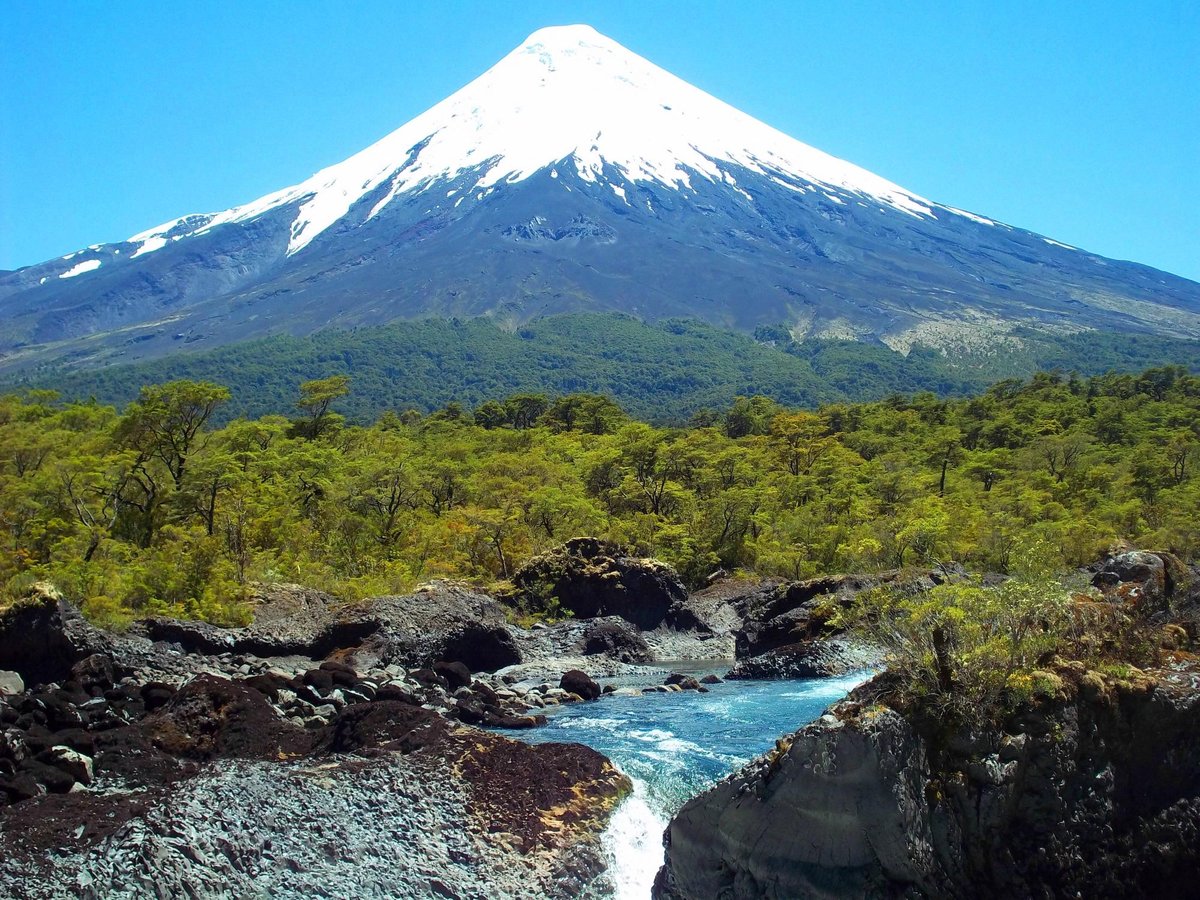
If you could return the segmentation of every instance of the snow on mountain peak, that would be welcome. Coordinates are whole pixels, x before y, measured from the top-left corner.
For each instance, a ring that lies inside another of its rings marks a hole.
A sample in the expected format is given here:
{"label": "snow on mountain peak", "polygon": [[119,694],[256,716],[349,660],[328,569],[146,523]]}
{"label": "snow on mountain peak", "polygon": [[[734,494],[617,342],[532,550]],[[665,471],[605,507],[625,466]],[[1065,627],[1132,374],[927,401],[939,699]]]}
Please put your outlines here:
{"label": "snow on mountain peak", "polygon": [[522,44],[522,48],[535,45],[552,46],[568,46],[577,44],[590,43],[595,44],[603,42],[620,47],[613,41],[605,37],[590,25],[580,23],[571,25],[547,26],[533,32]]}
{"label": "snow on mountain peak", "polygon": [[[861,168],[812,148],[741,112],[640,57],[585,24],[541,28],[489,70],[457,92],[366,149],[297,185],[211,217],[197,217],[193,234],[229,222],[245,221],[286,204],[297,204],[287,253],[295,253],[340,219],[364,196],[378,190],[383,194],[369,213],[374,216],[398,195],[418,192],[470,172],[476,178],[468,193],[480,199],[502,182],[511,183],[570,159],[580,177],[590,181],[606,180],[606,166],[618,170],[627,182],[654,182],[679,190],[691,189],[694,176],[717,182],[734,180],[722,167],[731,164],[759,172],[791,190],[804,191],[815,185],[859,193],[913,215],[932,215],[933,204]],[[138,253],[149,252],[167,243],[161,226],[137,237],[145,243]],[[625,194],[620,185],[613,185],[617,197]]]}

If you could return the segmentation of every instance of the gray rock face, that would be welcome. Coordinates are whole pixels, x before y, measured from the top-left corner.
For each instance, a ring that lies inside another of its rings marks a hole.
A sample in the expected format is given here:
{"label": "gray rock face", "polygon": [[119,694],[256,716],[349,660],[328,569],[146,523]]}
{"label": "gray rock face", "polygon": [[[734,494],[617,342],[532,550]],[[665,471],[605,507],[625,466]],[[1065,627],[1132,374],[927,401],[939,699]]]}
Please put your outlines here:
{"label": "gray rock face", "polygon": [[962,729],[935,737],[893,709],[858,701],[877,689],[870,684],[766,755],[685,805],[666,832],[667,859],[654,887],[656,898],[727,898],[1124,896],[1191,897],[1200,849],[1193,837],[1200,828],[1200,693],[1191,682],[1182,687],[1175,678],[1113,683],[1080,669],[1064,671],[1064,696],[1017,712],[999,728]]}
{"label": "gray rock face", "polygon": [[923,821],[920,773],[927,768],[922,748],[900,717],[892,712],[861,728],[846,727],[839,722],[822,722],[799,732],[786,750],[761,759],[684,806],[667,831],[668,861],[656,884],[657,897],[743,897],[782,898],[871,896],[889,881],[913,882],[931,853],[928,821]]}
{"label": "gray rock face", "polygon": [[19,673],[7,670],[0,670],[0,695],[13,695],[21,693],[25,690],[24,682]]}
{"label": "gray rock face", "polygon": [[507,629],[503,609],[491,598],[449,585],[434,584],[407,596],[374,598],[357,604],[345,604],[322,592],[291,585],[264,586],[255,600],[253,625],[228,629],[201,622],[159,618],[140,621],[135,632],[148,639],[179,645],[185,652],[215,655],[227,653],[265,657],[302,656],[317,660],[339,652],[361,667],[395,664],[413,667],[428,666],[438,661],[461,662],[472,671],[490,671],[520,662],[520,652]]}
{"label": "gray rock face", "polygon": [[414,667],[432,665],[436,661],[460,662],[473,672],[492,671],[521,662],[521,652],[509,631],[502,606],[490,597],[449,584],[435,584],[420,589],[408,596],[374,598],[361,606],[361,614],[382,624],[347,656],[362,667],[382,663]]}
{"label": "gray rock face", "polygon": [[855,574],[828,576],[764,587],[739,599],[737,604],[744,623],[735,631],[737,658],[743,659],[800,642],[834,635],[827,624],[831,614],[838,606],[849,602],[860,592],[883,585],[905,592],[926,590],[949,579],[962,576],[962,572],[953,568],[949,570],[899,570],[866,575]]}
{"label": "gray rock face", "polygon": [[876,648],[840,638],[806,641],[774,649],[753,657],[737,661],[726,677],[732,679],[778,679],[835,677],[858,670],[880,667],[883,662],[881,654]]}
{"label": "gray rock face", "polygon": [[832,676],[878,665],[881,657],[875,650],[847,640],[830,622],[834,613],[861,592],[880,586],[903,592],[923,591],[945,581],[962,577],[965,573],[955,566],[935,570],[900,570],[864,575],[856,574],[825,576],[789,583],[768,583],[732,599],[732,603],[742,620],[733,632],[737,663],[730,678],[799,678]]}

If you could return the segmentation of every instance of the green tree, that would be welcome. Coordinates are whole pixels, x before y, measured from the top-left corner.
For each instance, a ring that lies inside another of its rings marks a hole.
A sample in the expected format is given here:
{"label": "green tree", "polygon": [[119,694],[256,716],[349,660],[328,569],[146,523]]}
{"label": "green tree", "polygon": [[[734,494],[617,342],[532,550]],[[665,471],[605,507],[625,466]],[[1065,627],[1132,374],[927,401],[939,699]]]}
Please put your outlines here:
{"label": "green tree", "polygon": [[330,408],[333,402],[349,394],[350,377],[346,375],[336,375],[325,378],[306,381],[300,385],[300,397],[296,404],[298,408],[307,415],[307,419],[298,424],[297,433],[311,440],[319,439],[329,430],[337,428],[341,424],[342,418],[330,412]]}

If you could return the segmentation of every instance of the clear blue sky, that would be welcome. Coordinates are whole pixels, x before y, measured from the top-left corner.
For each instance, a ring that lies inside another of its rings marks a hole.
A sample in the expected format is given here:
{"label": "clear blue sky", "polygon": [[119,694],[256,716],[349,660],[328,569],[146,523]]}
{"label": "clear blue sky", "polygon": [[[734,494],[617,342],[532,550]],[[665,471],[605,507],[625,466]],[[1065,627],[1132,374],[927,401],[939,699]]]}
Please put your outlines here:
{"label": "clear blue sky", "polygon": [[662,2],[658,0],[455,2],[58,2],[6,1],[0,7],[0,269],[30,264],[98,242],[117,240],[184,213],[221,210],[288,185],[361,149],[462,86],[543,25],[584,22],[709,92],[807,143],[857,163],[926,197],[990,216],[1109,256],[1139,261],[1200,280],[1200,2],[1174,2],[776,2]]}

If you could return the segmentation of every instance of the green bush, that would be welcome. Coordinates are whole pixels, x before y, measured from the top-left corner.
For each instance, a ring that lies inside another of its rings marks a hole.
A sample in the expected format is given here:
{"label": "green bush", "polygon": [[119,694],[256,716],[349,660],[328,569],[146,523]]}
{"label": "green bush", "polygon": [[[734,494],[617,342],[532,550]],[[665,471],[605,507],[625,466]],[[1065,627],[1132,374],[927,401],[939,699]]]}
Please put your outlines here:
{"label": "green bush", "polygon": [[984,586],[977,582],[944,583],[924,592],[905,592],[884,586],[864,593],[835,617],[833,623],[884,649],[890,670],[899,677],[903,696],[923,702],[944,713],[961,715],[996,709],[1013,700],[1026,699],[1039,689],[1036,676],[1039,661],[1066,647],[1073,637],[1070,595],[1054,577],[1053,553],[1046,543],[1036,543],[1019,554],[1013,576],[997,586]]}

